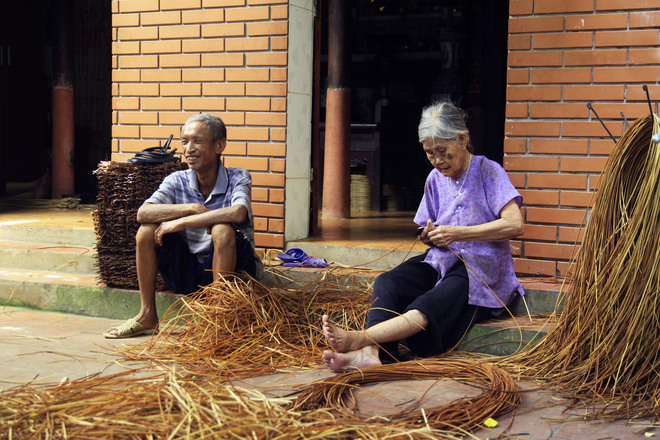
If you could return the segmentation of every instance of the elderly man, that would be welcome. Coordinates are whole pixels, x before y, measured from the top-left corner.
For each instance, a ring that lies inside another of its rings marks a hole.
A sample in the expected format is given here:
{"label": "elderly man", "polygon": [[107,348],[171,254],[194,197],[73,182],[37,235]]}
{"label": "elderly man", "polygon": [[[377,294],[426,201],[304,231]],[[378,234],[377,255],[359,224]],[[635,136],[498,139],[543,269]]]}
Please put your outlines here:
{"label": "elderly man", "polygon": [[141,225],[136,236],[136,258],[141,304],[139,315],[104,334],[108,338],[126,338],[156,332],[159,322],[155,301],[156,277],[158,270],[177,293],[189,294],[223,276],[243,271],[254,277],[260,278],[263,268],[254,250],[254,232],[251,208],[251,178],[249,172],[240,168],[225,168],[220,160],[227,143],[225,125],[220,118],[207,114],[199,114],[188,119],[181,131],[183,153],[189,169],[173,173],[165,178],[158,189],[138,210],[137,219]]}

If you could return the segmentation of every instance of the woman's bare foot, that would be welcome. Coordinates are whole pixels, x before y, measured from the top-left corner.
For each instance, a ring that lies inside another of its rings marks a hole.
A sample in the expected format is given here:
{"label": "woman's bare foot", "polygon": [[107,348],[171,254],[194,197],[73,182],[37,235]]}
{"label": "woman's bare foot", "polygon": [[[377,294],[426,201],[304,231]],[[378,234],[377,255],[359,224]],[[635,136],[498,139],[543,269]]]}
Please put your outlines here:
{"label": "woman's bare foot", "polygon": [[366,337],[364,332],[344,330],[336,326],[330,322],[328,315],[323,315],[322,320],[322,329],[329,345],[338,353],[344,353],[361,349],[370,343]]}
{"label": "woman's bare foot", "polygon": [[353,369],[361,369],[373,366],[378,366],[382,365],[378,355],[378,347],[371,345],[362,348],[358,350],[341,353],[330,351],[325,351],[323,355],[323,359],[326,366],[331,370],[335,372],[342,372]]}

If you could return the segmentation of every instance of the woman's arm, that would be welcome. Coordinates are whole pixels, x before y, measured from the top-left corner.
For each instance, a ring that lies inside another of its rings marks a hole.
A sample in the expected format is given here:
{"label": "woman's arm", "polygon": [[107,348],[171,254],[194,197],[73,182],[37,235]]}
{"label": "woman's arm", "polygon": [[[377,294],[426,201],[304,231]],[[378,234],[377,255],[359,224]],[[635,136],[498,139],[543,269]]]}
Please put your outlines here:
{"label": "woman's arm", "polygon": [[500,218],[482,225],[464,226],[440,225],[434,228],[431,222],[427,222],[427,226],[420,236],[421,240],[428,244],[432,244],[437,247],[444,247],[455,241],[488,241],[495,242],[508,240],[522,235],[524,231],[524,224],[520,210],[515,200],[511,199],[501,210],[499,214]]}

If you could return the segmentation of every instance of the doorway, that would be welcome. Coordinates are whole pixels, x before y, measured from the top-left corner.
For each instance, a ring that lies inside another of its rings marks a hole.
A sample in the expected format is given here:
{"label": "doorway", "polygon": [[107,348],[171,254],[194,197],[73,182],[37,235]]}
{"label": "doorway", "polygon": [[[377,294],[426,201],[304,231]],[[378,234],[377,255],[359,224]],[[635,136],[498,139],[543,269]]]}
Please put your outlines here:
{"label": "doorway", "polygon": [[[54,47],[53,40],[53,8],[62,7],[57,0],[36,0],[32,2],[18,2],[0,16],[0,172],[4,181],[29,181],[39,177],[52,166],[52,100]],[[75,156],[74,160],[75,194],[84,203],[95,203],[97,179],[92,173],[100,161],[109,159],[111,151],[111,114],[112,110],[111,83],[111,40],[111,5],[109,1],[87,0],[72,0],[70,4],[73,61],[72,72],[74,95],[75,133]]]}
{"label": "doorway", "polygon": [[[468,125],[476,152],[500,163],[503,159],[507,50],[508,0],[357,0],[352,3],[349,29],[351,45],[351,175],[364,178],[354,180],[370,186],[367,192],[355,192],[356,198],[364,201],[365,193],[371,201],[361,211],[368,210],[371,217],[377,214],[415,211],[423,193],[424,182],[431,168],[417,140],[417,125],[422,108],[440,99],[449,98],[468,113]],[[327,57],[328,45],[327,0],[321,2],[320,86],[319,145],[320,168],[315,175],[322,173],[322,166],[325,113],[325,89],[327,85]],[[360,216],[354,205],[352,200],[351,217]],[[320,209],[320,200],[314,200],[313,209]]]}

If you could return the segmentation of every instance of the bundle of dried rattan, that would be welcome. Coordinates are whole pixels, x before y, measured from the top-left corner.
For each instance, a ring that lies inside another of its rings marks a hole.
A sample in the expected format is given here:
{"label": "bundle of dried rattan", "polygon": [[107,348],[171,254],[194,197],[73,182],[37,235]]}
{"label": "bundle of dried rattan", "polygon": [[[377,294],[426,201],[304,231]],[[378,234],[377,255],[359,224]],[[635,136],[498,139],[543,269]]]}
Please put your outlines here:
{"label": "bundle of dried rattan", "polygon": [[[133,289],[138,287],[135,263],[135,235],[139,226],[136,216],[139,206],[152,194],[167,175],[182,168],[181,161],[149,164],[140,164],[104,161],[99,163],[98,169],[94,171],[98,180],[97,209],[93,212],[93,216],[96,235],[97,259],[100,280],[108,286]],[[158,288],[162,290],[168,289],[167,284],[159,277]]]}
{"label": "bundle of dried rattan", "polygon": [[660,131],[659,118],[650,114],[635,122],[619,140],[600,179],[599,187],[581,247],[576,259],[573,276],[567,292],[564,309],[556,329],[534,348],[504,360],[501,365],[524,376],[544,381],[549,386],[574,392],[576,397],[590,399],[605,404],[595,413],[615,417],[642,417],[646,415],[660,416],[660,353],[657,342],[660,338],[660,324],[658,308],[660,301],[660,168],[660,149],[650,138]]}
{"label": "bundle of dried rattan", "polygon": [[309,387],[297,398],[294,409],[315,409],[330,408],[349,416],[357,409],[347,407],[347,402],[354,402],[353,392],[358,386],[371,383],[401,380],[420,380],[425,379],[444,380],[449,379],[470,382],[482,387],[483,391],[479,396],[462,398],[445,405],[425,409],[409,408],[384,420],[376,420],[371,423],[397,423],[410,428],[429,426],[435,429],[450,431],[471,431],[489,418],[504,414],[514,409],[521,401],[517,386],[509,374],[498,368],[484,363],[447,357],[437,357],[420,360],[386,365],[342,374]]}
{"label": "bundle of dried rattan", "polygon": [[[412,409],[393,418],[362,419],[348,412],[322,406],[303,408],[291,399],[269,398],[254,390],[241,390],[224,381],[228,377],[246,377],[292,366],[304,368],[317,365],[325,345],[319,326],[322,315],[329,313],[336,322],[348,326],[362,323],[369,305],[369,285],[364,279],[330,275],[309,285],[267,287],[252,280],[220,280],[202,290],[198,298],[183,298],[180,309],[171,309],[168,324],[145,346],[137,346],[126,351],[130,358],[176,364],[168,375],[156,373],[153,377],[133,376],[129,372],[108,377],[93,377],[42,388],[22,387],[3,392],[0,401],[0,437],[29,438],[210,438],[353,438],[378,439],[400,437],[416,439],[455,438],[455,433],[477,428],[483,421],[480,409],[488,395],[497,400],[487,411],[491,417],[511,402],[511,395],[497,394],[514,388],[492,368],[465,363],[453,364],[454,371],[450,378],[474,382],[489,388],[473,404],[471,425],[462,411],[440,413],[431,408],[425,423],[419,423],[419,411]],[[437,371],[433,363],[418,363],[403,369],[366,371],[365,376],[387,381],[396,375],[419,379],[442,376],[452,368],[450,363],[443,363],[445,370]]]}
{"label": "bundle of dried rattan", "polygon": [[293,409],[290,399],[268,397],[255,390],[240,389],[218,381],[183,378],[173,372],[149,379],[130,377],[126,373],[109,377],[95,377],[39,389],[27,387],[17,388],[3,394],[0,404],[0,438],[15,439],[150,439],[312,439],[335,439],[358,438],[377,440],[391,438],[427,439],[459,439],[449,433],[429,427],[412,429],[400,423],[378,424],[352,417],[344,417],[323,409],[302,411]]}
{"label": "bundle of dried rattan", "polygon": [[322,314],[329,314],[338,322],[347,326],[355,326],[364,321],[369,304],[370,287],[364,279],[357,279],[353,282],[345,282],[346,278],[328,275],[325,279],[293,288],[285,286],[266,286],[252,279],[246,281],[240,278],[223,279],[205,287],[194,296],[181,298],[162,319],[163,327],[157,337],[148,342],[148,346],[136,346],[125,351],[129,358],[167,364],[177,364],[197,374],[211,374],[217,377],[249,376],[273,371],[279,368],[319,364],[325,343],[320,327]]}

